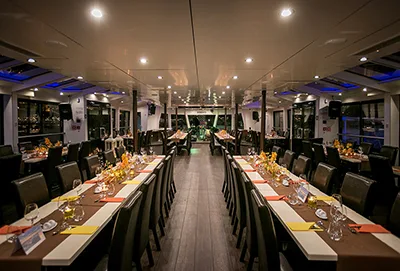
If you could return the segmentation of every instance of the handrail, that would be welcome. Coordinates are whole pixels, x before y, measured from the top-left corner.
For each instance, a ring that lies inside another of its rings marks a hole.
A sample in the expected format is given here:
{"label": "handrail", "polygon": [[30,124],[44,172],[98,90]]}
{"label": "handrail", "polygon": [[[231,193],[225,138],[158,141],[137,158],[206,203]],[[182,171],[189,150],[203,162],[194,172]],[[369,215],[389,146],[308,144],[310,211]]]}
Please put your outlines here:
{"label": "handrail", "polygon": [[46,136],[61,135],[65,135],[65,133],[63,132],[58,132],[60,133],[56,133],[40,134],[35,134],[23,136],[19,136],[18,138],[20,139],[21,138],[28,138],[35,137]]}
{"label": "handrail", "polygon": [[353,137],[364,138],[379,139],[383,139],[384,141],[384,137],[368,136],[362,135],[348,134],[338,133],[338,135],[345,136]]}

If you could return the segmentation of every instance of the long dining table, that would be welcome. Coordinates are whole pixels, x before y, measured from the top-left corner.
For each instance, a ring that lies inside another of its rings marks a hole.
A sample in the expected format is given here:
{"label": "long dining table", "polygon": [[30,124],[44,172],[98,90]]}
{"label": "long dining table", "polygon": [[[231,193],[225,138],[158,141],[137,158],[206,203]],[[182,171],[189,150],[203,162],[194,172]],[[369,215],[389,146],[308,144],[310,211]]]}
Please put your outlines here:
{"label": "long dining table", "polygon": [[[111,220],[121,207],[124,202],[104,202],[98,201],[100,195],[94,193],[96,186],[96,178],[82,184],[82,188],[78,195],[84,195],[81,199],[81,204],[85,210],[85,215],[82,221],[69,223],[74,225],[95,226],[99,227],[91,234],[73,234],[69,235],[59,234],[53,234],[54,229],[45,234],[46,240],[32,251],[28,256],[20,249],[14,252],[14,244],[8,243],[6,235],[0,235],[0,270],[40,270],[44,267],[63,267],[71,265],[74,261],[94,239]],[[135,174],[124,179],[135,180],[128,184],[123,184],[122,181],[115,184],[115,194],[111,197],[120,198],[127,198],[133,194],[148,177],[152,174],[159,163],[164,160],[165,155],[155,156],[147,162],[135,167]],[[63,217],[62,213],[58,209],[58,202],[51,201],[39,208],[39,215],[40,223],[44,223],[50,219],[57,221],[59,227]],[[11,225],[15,226],[30,226],[30,222],[22,218]],[[76,190],[72,190],[61,196],[70,197],[78,194]]]}
{"label": "long dining table", "polygon": [[[340,241],[332,241],[326,231],[294,231],[285,223],[290,222],[316,222],[321,220],[314,214],[315,210],[308,208],[306,203],[293,206],[289,204],[286,200],[281,200],[275,201],[266,199],[271,210],[301,250],[306,258],[310,261],[317,261],[330,262],[336,264],[336,270],[397,270],[400,265],[400,239],[391,233],[352,233],[347,226],[343,228],[343,236]],[[232,156],[236,162],[254,184],[256,188],[264,197],[268,196],[287,195],[295,191],[291,186],[286,187],[281,184],[277,187],[269,182],[269,178],[263,171],[254,168],[252,164],[248,162],[246,157],[238,156]],[[347,207],[347,215],[346,224],[352,223],[361,224],[374,224],[373,222]],[[317,205],[329,214],[329,200],[318,200]],[[310,192],[316,196],[326,197],[327,195],[315,187],[310,184]],[[302,180],[288,171],[286,175],[293,181],[297,182]],[[328,225],[329,220],[323,222],[326,229]]]}

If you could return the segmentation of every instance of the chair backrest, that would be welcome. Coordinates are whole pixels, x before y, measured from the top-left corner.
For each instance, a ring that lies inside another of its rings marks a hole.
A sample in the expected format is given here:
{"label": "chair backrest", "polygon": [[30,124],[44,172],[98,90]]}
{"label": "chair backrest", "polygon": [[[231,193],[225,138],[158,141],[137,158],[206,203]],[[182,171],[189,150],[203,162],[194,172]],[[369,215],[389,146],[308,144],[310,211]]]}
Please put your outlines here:
{"label": "chair backrest", "polygon": [[20,168],[21,164],[22,156],[21,154],[13,154],[6,156],[0,157],[0,170],[1,174],[0,183],[1,185],[5,185],[4,189],[2,189],[2,192],[8,193],[7,192],[10,182],[18,178],[19,176]]}
{"label": "chair backrest", "polygon": [[170,174],[171,167],[172,161],[172,155],[169,155],[165,158],[164,163],[164,170],[162,179],[161,190],[160,205],[160,209],[161,211],[165,202],[166,202],[169,189],[168,184],[169,186],[169,181],[168,181]]}
{"label": "chair backrest", "polygon": [[319,163],[324,163],[326,159],[324,149],[322,144],[317,143],[313,143],[314,153],[314,160],[316,165],[318,166]]}
{"label": "chair backrest", "polygon": [[303,142],[302,140],[302,145],[304,154],[305,156],[311,159],[314,159],[314,153],[312,149],[312,143],[309,141],[304,140]]}
{"label": "chair backrest", "polygon": [[371,152],[373,145],[372,143],[366,142],[361,142],[360,147],[361,148],[364,155],[369,155]]}
{"label": "chair backrest", "polygon": [[227,157],[228,172],[230,177],[229,181],[230,191],[231,195],[232,193],[232,199],[234,206],[237,204],[236,199],[236,192],[235,183],[236,185],[234,178],[235,178],[234,173],[232,169],[231,165],[234,161],[231,155],[228,154]]}
{"label": "chair backrest", "polygon": [[151,142],[151,140],[152,130],[148,130],[146,133],[146,135],[144,145],[145,146],[147,147]]}
{"label": "chair backrest", "polygon": [[84,177],[85,175],[88,180],[92,179],[97,176],[96,175],[95,172],[97,167],[101,167],[100,162],[98,155],[91,155],[93,156],[88,156],[84,158],[84,172],[82,172],[82,174]]}
{"label": "chair backrest", "polygon": [[120,147],[116,147],[115,150],[115,151],[117,158],[121,159],[122,156],[125,152],[125,147],[123,146],[118,146]]}
{"label": "chair backrest", "polygon": [[311,139],[308,140],[313,144],[314,143],[320,144],[323,144],[323,138],[313,138]]}
{"label": "chair backrest", "polygon": [[289,150],[286,150],[282,161],[281,163],[282,165],[285,164],[287,169],[290,170],[292,169],[295,157],[295,153]]}
{"label": "chair backrest", "polygon": [[137,230],[135,234],[134,245],[134,253],[136,257],[133,258],[141,257],[145,249],[145,248],[149,241],[149,227],[151,207],[156,177],[153,173],[149,178],[142,183],[139,190],[143,193],[143,198],[138,216],[139,223],[137,225]]}
{"label": "chair backrest", "polygon": [[44,174],[47,184],[48,184],[49,192],[52,193],[51,189],[54,183],[58,183],[57,180],[59,180],[57,174],[56,167],[62,163],[62,148],[60,145],[59,147],[55,147],[49,148],[48,152],[48,156],[45,163],[44,162],[45,166],[43,174]]}
{"label": "chair backrest", "polygon": [[11,145],[1,145],[0,148],[0,157],[8,156],[9,155],[13,155],[14,153]]}
{"label": "chair backrest", "polygon": [[240,180],[241,176],[240,170],[234,161],[232,161],[231,165],[232,171],[232,175],[234,184],[236,201],[236,213],[237,217],[240,222],[245,224],[246,220],[246,209],[244,192],[243,187],[241,183],[242,181]]}
{"label": "chair backrest", "polygon": [[19,217],[23,217],[25,208],[27,204],[32,203],[37,203],[38,207],[42,206],[50,201],[49,193],[47,188],[46,181],[42,173],[35,173],[35,174],[18,179],[12,182],[15,189],[16,195],[15,200],[17,211]]}
{"label": "chair backrest", "polygon": [[171,161],[169,173],[168,180],[167,192],[169,191],[171,183],[173,179],[174,173],[174,163],[177,151],[176,146],[174,146],[169,153],[171,156]]}
{"label": "chair backrest", "polygon": [[308,177],[309,172],[311,167],[311,159],[302,155],[300,155],[294,164],[293,170],[293,174],[297,175],[295,176],[299,176],[302,174],[306,175]]}
{"label": "chair backrest", "polygon": [[389,146],[387,145],[383,145],[381,149],[379,155],[382,156],[389,158],[389,160],[392,166],[395,165],[396,160],[398,152],[398,147]]}
{"label": "chair backrest", "polygon": [[367,217],[372,214],[372,209],[374,205],[374,187],[375,181],[365,177],[349,172],[345,176],[340,192],[344,204],[350,208],[363,216]]}
{"label": "chair backrest", "polygon": [[73,143],[75,144],[70,144],[68,147],[68,149],[67,162],[71,162],[73,161],[78,162],[79,156],[79,149],[80,143]]}
{"label": "chair backrest", "polygon": [[334,167],[324,163],[319,163],[319,164],[316,169],[313,179],[312,184],[321,191],[325,193],[326,194],[330,194],[332,190],[332,187],[334,183],[337,179],[337,169]]}
{"label": "chair backrest", "polygon": [[277,155],[277,161],[279,161],[279,159],[282,155],[282,153],[283,149],[281,147],[277,146],[273,146],[272,148],[272,152],[275,152]]}
{"label": "chair backrest", "polygon": [[266,205],[263,199],[254,188],[251,192],[251,205],[254,215],[254,220],[255,220],[258,248],[259,270],[280,270],[280,260],[276,234],[272,217],[270,211]]}
{"label": "chair backrest", "polygon": [[157,166],[154,171],[154,173],[157,177],[155,183],[151,208],[150,223],[150,224],[157,225],[158,222],[161,214],[160,204],[161,200],[161,191],[164,172],[164,163],[160,162]]}
{"label": "chair backrest", "polygon": [[339,153],[337,149],[331,146],[327,146],[326,148],[327,152],[327,163],[332,166],[337,168],[338,169],[342,168],[341,167],[341,161]]}
{"label": "chair backrest", "polygon": [[104,151],[103,154],[105,161],[111,163],[109,164],[115,165],[116,163],[116,158],[115,158],[113,150],[106,150],[108,151]]}
{"label": "chair backrest", "polygon": [[210,132],[210,147],[211,151],[214,150],[215,146],[215,142],[214,139],[215,141],[215,136],[213,132]]}
{"label": "chair backrest", "polygon": [[108,260],[108,270],[123,271],[132,269],[132,259],[134,243],[134,238],[137,228],[137,224],[139,223],[138,216],[143,197],[143,193],[141,191],[137,191],[130,197],[126,201],[119,211],[114,226]]}
{"label": "chair backrest", "polygon": [[392,233],[399,237],[400,237],[400,192],[399,192],[396,197],[392,206],[391,212],[389,218],[389,228]]}
{"label": "chair backrest", "polygon": [[389,191],[395,189],[395,183],[392,166],[389,158],[378,155],[370,154],[369,156],[369,160],[373,179],[377,182],[377,186],[380,191],[379,192],[383,192],[381,189],[388,192]]}
{"label": "chair backrest", "polygon": [[58,174],[58,178],[60,185],[62,193],[65,193],[73,189],[73,181],[76,179],[81,179],[81,174],[78,166],[76,162],[67,162],[69,163],[62,164],[56,167]]}

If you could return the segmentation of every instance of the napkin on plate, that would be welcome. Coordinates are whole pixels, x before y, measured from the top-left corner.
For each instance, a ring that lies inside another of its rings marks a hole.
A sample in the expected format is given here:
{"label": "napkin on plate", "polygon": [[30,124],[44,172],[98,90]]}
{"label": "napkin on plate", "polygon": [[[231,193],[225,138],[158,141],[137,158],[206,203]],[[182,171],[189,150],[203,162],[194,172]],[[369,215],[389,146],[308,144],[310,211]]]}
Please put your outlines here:
{"label": "napkin on plate", "polygon": [[[315,222],[286,222],[286,225],[293,231],[322,231],[324,230],[315,225]],[[314,228],[317,227],[319,228]]]}
{"label": "napkin on plate", "polygon": [[122,182],[122,184],[139,184],[143,181],[137,180],[129,180]]}
{"label": "napkin on plate", "polygon": [[0,235],[10,234],[15,233],[22,233],[32,227],[30,226],[16,226],[4,225],[4,226],[0,228]]}
{"label": "napkin on plate", "polygon": [[121,202],[126,198],[120,197],[106,197],[108,198],[104,198],[99,201],[101,202]]}
{"label": "napkin on plate", "polygon": [[357,232],[362,233],[391,233],[379,224],[349,224],[349,227],[354,228]]}
{"label": "napkin on plate", "polygon": [[65,201],[74,201],[80,198],[79,196],[59,196],[61,197],[57,197],[53,199],[52,198],[52,202]]}
{"label": "napkin on plate", "polygon": [[263,184],[269,182],[266,180],[253,180],[251,181],[255,184]]}
{"label": "napkin on plate", "polygon": [[276,201],[283,200],[287,197],[284,195],[279,195],[275,196],[265,196],[264,198],[268,201]]}
{"label": "napkin on plate", "polygon": [[99,227],[97,226],[88,226],[84,225],[82,226],[77,226],[67,230],[60,232],[60,234],[74,234],[89,235],[94,233]]}

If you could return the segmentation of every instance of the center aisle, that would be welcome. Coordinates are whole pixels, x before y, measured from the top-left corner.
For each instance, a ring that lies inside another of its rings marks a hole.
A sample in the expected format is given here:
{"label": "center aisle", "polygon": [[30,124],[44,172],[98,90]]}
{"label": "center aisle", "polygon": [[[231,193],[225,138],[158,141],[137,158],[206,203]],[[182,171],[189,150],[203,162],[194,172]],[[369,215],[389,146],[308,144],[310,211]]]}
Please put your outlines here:
{"label": "center aisle", "polygon": [[161,252],[154,251],[155,266],[152,270],[245,270],[245,265],[239,262],[240,250],[235,248],[236,238],[231,233],[230,219],[223,196],[221,192],[224,173],[223,157],[218,153],[211,157],[208,144],[194,144],[189,157],[184,151],[181,156],[176,156],[174,173],[177,191],[169,218],[166,222],[166,236],[161,239]]}

